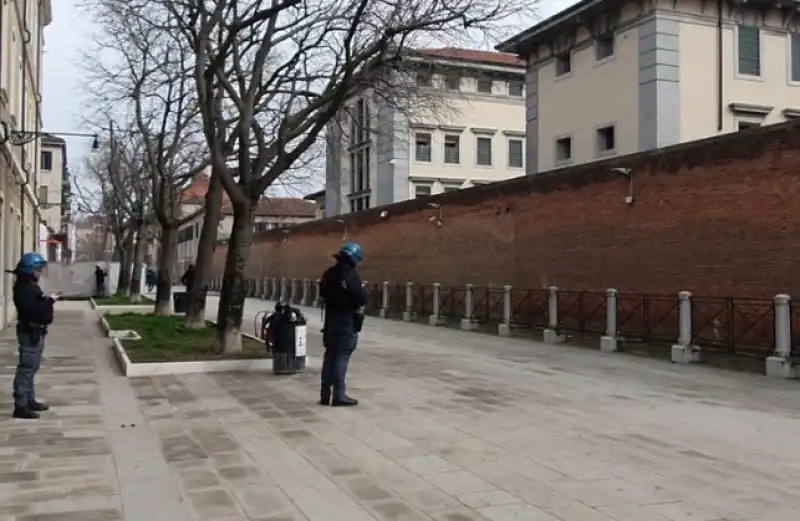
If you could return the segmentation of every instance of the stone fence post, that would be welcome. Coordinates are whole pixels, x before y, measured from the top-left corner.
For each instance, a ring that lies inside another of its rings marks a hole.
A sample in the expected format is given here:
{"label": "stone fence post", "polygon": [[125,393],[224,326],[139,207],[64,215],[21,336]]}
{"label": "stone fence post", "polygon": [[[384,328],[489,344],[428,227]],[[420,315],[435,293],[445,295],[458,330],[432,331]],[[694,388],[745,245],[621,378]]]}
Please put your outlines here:
{"label": "stone fence post", "polygon": [[403,321],[411,321],[413,313],[414,298],[413,291],[413,282],[408,281],[410,282],[406,282],[405,301],[405,310],[403,314]]}
{"label": "stone fence post", "polygon": [[443,317],[441,317],[441,284],[437,282],[433,284],[433,304],[432,315],[429,316],[429,325],[433,326],[437,326],[443,324]]}
{"label": "stone fence post", "polygon": [[460,330],[469,331],[475,329],[475,323],[473,322],[474,310],[474,286],[471,284],[467,284],[465,288],[464,309],[465,314],[460,323]]}
{"label": "stone fence post", "polygon": [[314,306],[317,307],[321,307],[322,303],[321,290],[321,279],[316,279],[315,284],[315,293]]}
{"label": "stone fence post", "polygon": [[310,288],[310,281],[308,278],[304,278],[302,284],[302,296],[300,304],[304,306],[308,305]]}
{"label": "stone fence post", "polygon": [[620,347],[617,335],[618,323],[618,291],[615,289],[606,289],[606,334],[601,339],[601,351],[611,353],[619,351]]}
{"label": "stone fence post", "polygon": [[681,291],[678,296],[679,322],[679,332],[678,343],[671,348],[671,360],[676,363],[697,363],[702,361],[702,353],[699,347],[695,346],[693,340],[693,320],[692,313],[693,305],[691,292],[685,291]]}
{"label": "stone fence post", "polygon": [[512,287],[509,285],[504,286],[503,303],[503,319],[502,323],[498,325],[498,335],[507,337],[511,335],[511,324],[512,308],[511,293]]}
{"label": "stone fence post", "polygon": [[384,318],[388,317],[389,313],[389,281],[382,281],[382,299],[380,311],[379,310],[380,317]]}
{"label": "stone fence post", "polygon": [[766,372],[767,376],[793,379],[797,377],[797,372],[792,362],[791,354],[792,348],[792,318],[791,299],[789,295],[784,294],[780,294],[775,296],[773,300],[774,304],[775,349],[773,355],[766,359]]}
{"label": "stone fence post", "polygon": [[549,287],[548,310],[548,327],[543,332],[543,341],[548,344],[557,344],[565,341],[565,336],[559,332],[559,299],[558,288],[554,286]]}

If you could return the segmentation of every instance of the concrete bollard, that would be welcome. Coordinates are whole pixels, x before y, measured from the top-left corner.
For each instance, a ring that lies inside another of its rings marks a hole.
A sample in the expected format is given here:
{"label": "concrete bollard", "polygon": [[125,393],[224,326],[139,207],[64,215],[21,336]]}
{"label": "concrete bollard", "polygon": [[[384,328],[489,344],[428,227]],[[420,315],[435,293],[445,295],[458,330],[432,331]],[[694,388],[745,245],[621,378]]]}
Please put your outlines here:
{"label": "concrete bollard", "polygon": [[389,281],[382,281],[382,301],[380,311],[379,310],[380,317],[385,318],[389,315]]}
{"label": "concrete bollard", "polygon": [[543,330],[543,341],[548,344],[554,344],[563,343],[565,340],[565,336],[559,332],[559,307],[558,309],[559,301],[558,288],[552,285],[549,289],[548,310],[548,327]]}
{"label": "concrete bollard", "polygon": [[286,278],[282,276],[280,283],[280,287],[279,291],[278,300],[282,301],[286,301],[288,297],[288,282]]}
{"label": "concrete bollard", "polygon": [[467,284],[465,288],[465,314],[460,323],[460,329],[466,331],[474,330],[476,326],[473,320],[474,312],[474,286],[471,284]]}
{"label": "concrete bollard", "polygon": [[262,283],[262,292],[260,296],[261,300],[265,300],[268,298],[269,284],[269,279],[267,278],[263,278]]}
{"label": "concrete bollard", "polygon": [[304,306],[308,305],[309,294],[310,290],[310,279],[304,278],[302,284],[302,295],[300,304]]}
{"label": "concrete bollard", "polygon": [[606,334],[601,339],[601,351],[611,353],[620,351],[620,344],[617,336],[618,322],[618,300],[619,298],[617,289],[606,289]]}
{"label": "concrete bollard", "polygon": [[403,321],[411,321],[413,313],[414,296],[413,295],[413,283],[409,281],[410,282],[406,282],[405,301],[405,310],[403,314]]}
{"label": "concrete bollard", "polygon": [[509,285],[504,286],[503,303],[503,322],[498,325],[498,335],[508,337],[511,335],[511,318],[512,312],[511,293],[512,287]]}
{"label": "concrete bollard", "polygon": [[429,316],[429,325],[433,326],[437,326],[443,324],[443,318],[440,311],[441,285],[440,283],[433,283],[433,306],[432,315]]}
{"label": "concrete bollard", "polygon": [[792,322],[791,299],[789,295],[783,294],[779,294],[774,297],[774,311],[775,343],[773,355],[767,358],[765,367],[767,376],[792,379],[797,378],[797,372],[792,362],[791,356],[792,346]]}
{"label": "concrete bollard", "polygon": [[679,334],[678,343],[672,346],[671,351],[671,362],[684,364],[691,363],[698,363],[702,361],[702,354],[701,349],[693,344],[693,337],[692,296],[691,292],[685,291],[681,291],[678,296],[679,302]]}
{"label": "concrete bollard", "polygon": [[315,293],[314,306],[317,307],[321,307],[322,305],[321,286],[321,279],[316,279],[315,284]]}

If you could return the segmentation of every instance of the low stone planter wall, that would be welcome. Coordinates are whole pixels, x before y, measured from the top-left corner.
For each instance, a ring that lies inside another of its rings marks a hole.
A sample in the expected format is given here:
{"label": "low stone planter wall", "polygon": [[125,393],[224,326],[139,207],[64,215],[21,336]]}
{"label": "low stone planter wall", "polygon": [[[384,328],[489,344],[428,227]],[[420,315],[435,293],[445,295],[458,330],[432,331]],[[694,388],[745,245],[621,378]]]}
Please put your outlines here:
{"label": "low stone planter wall", "polygon": [[144,296],[142,298],[143,304],[117,305],[98,305],[94,298],[90,298],[90,304],[92,308],[99,313],[104,314],[114,314],[137,313],[145,314],[153,312],[155,302]]}

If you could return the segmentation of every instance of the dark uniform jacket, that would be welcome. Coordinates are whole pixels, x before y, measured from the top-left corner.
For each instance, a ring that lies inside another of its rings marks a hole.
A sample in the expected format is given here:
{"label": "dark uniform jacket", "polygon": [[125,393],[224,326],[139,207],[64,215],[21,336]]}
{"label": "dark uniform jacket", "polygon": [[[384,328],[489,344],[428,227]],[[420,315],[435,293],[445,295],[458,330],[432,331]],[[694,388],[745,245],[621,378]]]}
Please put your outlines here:
{"label": "dark uniform jacket", "polygon": [[335,265],[326,270],[321,279],[321,295],[325,308],[324,331],[329,332],[360,332],[363,321],[362,308],[366,305],[367,297],[360,278],[355,268],[347,262],[338,261]]}
{"label": "dark uniform jacket", "polygon": [[17,334],[28,334],[35,333],[44,334],[48,325],[52,324],[54,311],[54,300],[44,295],[35,278],[25,274],[18,274],[13,287],[13,299],[18,315]]}

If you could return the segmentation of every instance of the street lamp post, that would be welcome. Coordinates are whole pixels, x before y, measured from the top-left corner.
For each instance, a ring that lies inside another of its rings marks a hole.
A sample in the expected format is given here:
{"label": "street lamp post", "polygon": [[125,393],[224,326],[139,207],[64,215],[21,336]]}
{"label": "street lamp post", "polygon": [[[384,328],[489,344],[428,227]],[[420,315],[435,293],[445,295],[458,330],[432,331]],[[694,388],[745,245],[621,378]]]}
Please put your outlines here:
{"label": "street lamp post", "polygon": [[[98,134],[62,132],[48,132],[17,130],[10,130],[7,122],[0,122],[0,146],[5,145],[7,143],[17,146],[23,146],[45,136],[85,137],[93,139],[92,144],[92,150],[97,150],[99,146]],[[25,170],[25,176],[20,185],[20,213],[21,217],[20,236],[20,248],[24,250],[25,246],[25,189],[30,183],[30,173]],[[34,228],[33,233],[34,237],[38,235],[38,230]],[[40,159],[34,158],[35,162]]]}

